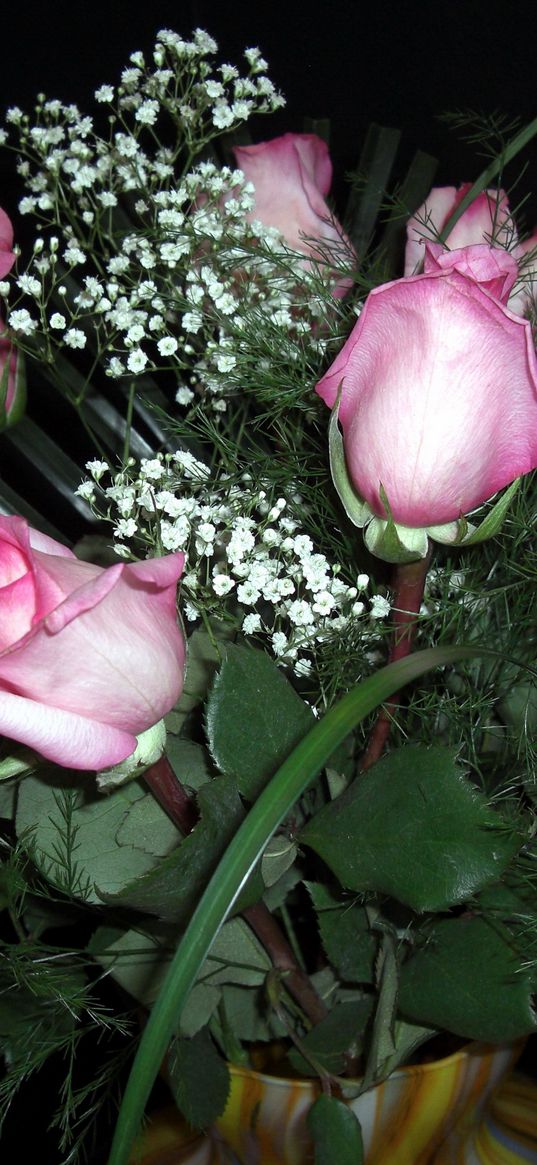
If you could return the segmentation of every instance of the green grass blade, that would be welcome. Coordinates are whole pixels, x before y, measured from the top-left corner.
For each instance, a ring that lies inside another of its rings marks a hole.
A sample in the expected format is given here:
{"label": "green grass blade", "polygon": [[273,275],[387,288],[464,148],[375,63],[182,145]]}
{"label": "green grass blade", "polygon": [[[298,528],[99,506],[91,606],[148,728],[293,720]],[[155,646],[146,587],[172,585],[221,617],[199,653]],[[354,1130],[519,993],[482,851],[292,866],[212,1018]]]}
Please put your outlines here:
{"label": "green grass blade", "polygon": [[512,138],[505,148],[481,174],[468,191],[447,221],[438,237],[440,241],[445,242],[456,223],[468,207],[481,192],[486,189],[507,163],[513,159],[532,139],[537,133],[537,117]]}
{"label": "green grass blade", "polygon": [[109,1165],[127,1165],[133,1140],[138,1131],[148,1097],[184,1005],[214,940],[233,906],[245,882],[273,833],[311,782],[318,774],[338,745],[360,721],[404,685],[436,666],[483,654],[491,654],[483,648],[455,647],[437,647],[420,652],[387,666],[361,683],[349,693],[317,723],[292,752],[260,795],[232,840],[211,879],[182,938],[160,993],[144,1030],[119,1113]]}

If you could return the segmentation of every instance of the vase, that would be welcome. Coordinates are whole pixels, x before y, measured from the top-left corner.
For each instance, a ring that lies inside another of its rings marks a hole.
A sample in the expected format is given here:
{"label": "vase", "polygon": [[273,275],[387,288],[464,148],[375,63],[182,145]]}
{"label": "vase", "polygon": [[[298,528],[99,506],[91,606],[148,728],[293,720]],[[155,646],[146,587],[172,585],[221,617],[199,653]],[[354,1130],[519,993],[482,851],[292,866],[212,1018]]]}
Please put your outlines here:
{"label": "vase", "polygon": [[[484,1141],[478,1146],[478,1134],[490,1099],[520,1054],[521,1044],[495,1047],[473,1044],[445,1058],[398,1069],[388,1079],[349,1103],[361,1123],[365,1165],[497,1165],[506,1161],[537,1160],[537,1156],[529,1158],[490,1156]],[[312,1165],[314,1157],[306,1122],[307,1111],[319,1093],[317,1082],[303,1079],[287,1079],[238,1068],[231,1068],[231,1092],[225,1112],[216,1125],[228,1153],[220,1159],[228,1165]]]}
{"label": "vase", "polygon": [[[399,1069],[388,1079],[349,1103],[361,1122],[366,1165],[520,1165],[537,1164],[537,1085],[510,1074],[524,1044],[493,1046],[472,1044],[448,1057]],[[262,1072],[230,1066],[231,1086],[227,1106],[215,1129],[205,1136],[189,1129],[173,1107],[154,1117],[132,1154],[131,1165],[314,1165],[313,1145],[307,1131],[306,1114],[319,1092],[316,1081],[286,1078]]]}

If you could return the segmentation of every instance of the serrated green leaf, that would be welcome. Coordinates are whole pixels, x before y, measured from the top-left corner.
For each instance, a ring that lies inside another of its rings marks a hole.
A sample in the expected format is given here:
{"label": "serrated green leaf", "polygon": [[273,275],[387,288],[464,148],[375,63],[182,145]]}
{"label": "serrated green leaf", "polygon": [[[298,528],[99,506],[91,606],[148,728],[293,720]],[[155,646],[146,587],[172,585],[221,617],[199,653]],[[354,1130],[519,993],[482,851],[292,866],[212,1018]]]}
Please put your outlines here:
{"label": "serrated green leaf", "polygon": [[371,771],[356,779],[341,796],[319,812],[301,832],[301,839],[321,856],[346,888],[362,892],[374,891],[392,896],[417,911],[441,911],[463,901],[497,879],[523,841],[520,835],[498,814],[459,769],[450,750],[440,747],[409,746],[395,751],[377,763]]}
{"label": "serrated green leaf", "polygon": [[[371,1015],[373,1003],[372,997],[364,997],[356,1001],[336,1003],[324,1018],[301,1039],[302,1048],[313,1056],[315,1061],[331,1074],[336,1075],[341,1074],[345,1067],[345,1053],[350,1049],[353,1055],[358,1055],[362,1048],[364,1032]],[[311,1076],[317,1075],[316,1068],[295,1048],[289,1052],[289,1059],[293,1067],[300,1075]]]}
{"label": "serrated green leaf", "polygon": [[370,929],[365,908],[349,899],[344,900],[323,883],[306,883],[316,911],[320,935],[323,947],[328,958],[342,980],[363,983],[374,983],[374,966],[378,943]]}
{"label": "serrated green leaf", "polygon": [[480,917],[470,916],[439,921],[431,930],[426,943],[401,967],[398,1009],[405,1016],[467,1038],[497,1043],[514,1040],[536,1029],[537,1025],[532,999],[533,984],[531,975],[513,949],[512,938],[505,929]]}
{"label": "serrated green leaf", "polygon": [[221,656],[213,638],[204,630],[198,629],[189,636],[187,643],[187,662],[183,689],[180,699],[177,704],[165,718],[167,730],[172,734],[179,734],[187,717],[198,704],[205,698],[216,669],[221,661]]}
{"label": "serrated green leaf", "polygon": [[[200,788],[198,799],[201,817],[191,834],[181,840],[170,854],[143,874],[128,882],[116,893],[103,893],[101,900],[115,905],[136,909],[180,925],[186,922],[197,902],[199,894],[244,816],[244,812],[233,778],[221,777]],[[251,900],[261,896],[262,884],[259,876]]]}
{"label": "serrated green leaf", "polygon": [[217,1051],[208,1031],[205,1027],[190,1039],[181,1037],[175,1040],[170,1048],[168,1078],[171,1089],[178,1107],[189,1124],[198,1129],[203,1129],[212,1124],[223,1111],[228,1097],[230,1084],[229,1074],[226,1064]]}
{"label": "serrated green leaf", "polygon": [[230,644],[225,650],[225,659],[216,677],[207,702],[207,734],[212,755],[220,769],[236,778],[240,793],[253,801],[280,764],[315,723],[312,711],[300,698],[275,663],[265,652]]}
{"label": "serrated green leaf", "polygon": [[344,1102],[333,1097],[322,1094],[313,1104],[307,1115],[307,1126],[314,1141],[315,1165],[352,1165],[363,1165],[363,1141],[359,1121],[351,1109]]}
{"label": "serrated green leaf", "polygon": [[179,835],[152,796],[137,781],[118,787],[106,796],[99,795],[89,778],[67,772],[54,771],[27,778],[20,783],[16,819],[17,834],[25,836],[32,857],[43,874],[58,887],[89,902],[102,904],[103,895],[116,893],[152,868],[157,860],[153,854],[139,845],[121,844],[121,830],[127,827],[128,815],[134,806],[138,825],[146,812],[154,830],[162,828],[162,838],[171,849]]}

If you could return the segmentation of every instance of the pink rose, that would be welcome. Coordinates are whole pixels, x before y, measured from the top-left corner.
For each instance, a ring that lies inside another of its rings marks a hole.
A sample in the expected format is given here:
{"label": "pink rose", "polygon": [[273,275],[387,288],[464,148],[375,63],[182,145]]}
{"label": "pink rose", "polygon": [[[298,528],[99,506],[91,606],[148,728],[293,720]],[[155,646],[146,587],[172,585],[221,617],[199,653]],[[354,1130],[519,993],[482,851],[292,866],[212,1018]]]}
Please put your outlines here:
{"label": "pink rose", "polygon": [[26,392],[23,357],[13,345],[6,335],[1,335],[2,324],[0,320],[0,431],[16,423],[23,413],[26,401]]}
{"label": "pink rose", "polygon": [[[266,226],[277,228],[290,247],[320,262],[326,262],[327,253],[350,260],[354,254],[352,246],[337,221],[333,218],[325,200],[329,192],[332,179],[332,165],[326,143],[315,134],[298,134],[288,133],[278,138],[250,146],[233,148],[236,164],[255,188],[255,207],[247,217],[248,221],[258,220]],[[334,290],[334,295],[343,296],[352,284],[352,280],[345,278],[339,280]],[[317,246],[315,240],[319,240],[322,246]]]}
{"label": "pink rose", "polygon": [[[518,314],[524,314],[530,306],[535,294],[534,284],[537,277],[537,255],[530,255],[534,250],[537,254],[537,232],[524,242],[519,242],[516,225],[510,211],[508,199],[503,191],[491,189],[481,193],[463,213],[448,236],[446,243],[449,249],[458,249],[472,245],[485,243],[497,249],[508,249],[517,261],[520,269],[517,284],[509,299],[509,308]],[[468,183],[461,186],[458,190],[454,187],[436,187],[431,190],[426,200],[409,220],[407,227],[407,241],[405,252],[404,275],[412,275],[419,269],[424,257],[424,243],[429,240],[435,241],[447,222],[470,188]]]}
{"label": "pink rose", "polygon": [[[493,246],[495,242],[505,248],[516,239],[515,228],[509,208],[508,200],[504,192],[490,189],[481,193],[463,213],[448,236],[447,245],[450,249],[460,249],[470,245],[486,243]],[[467,182],[458,189],[454,187],[433,187],[425,201],[407,223],[407,242],[405,250],[404,275],[413,275],[424,261],[424,246],[427,241],[437,241],[439,234],[472,185]]]}
{"label": "pink rose", "polygon": [[177,583],[183,569],[184,555],[175,554],[134,564],[118,564],[105,569],[79,560],[66,547],[28,527],[24,518],[0,516],[0,733],[24,743],[51,760],[70,767],[95,770],[116,764],[129,756],[137,746],[136,736],[158,722],[172,708],[182,689],[185,653],[184,639],[177,622],[176,603]]}
{"label": "pink rose", "polygon": [[4,279],[11,269],[15,261],[15,255],[13,252],[13,246],[14,236],[12,224],[7,214],[0,207],[0,279]]}
{"label": "pink rose", "polygon": [[504,306],[519,269],[511,255],[482,244],[450,252],[426,245],[424,273],[382,285],[370,293],[354,328],[338,356],[316,388],[325,402],[333,408],[341,385],[340,418],[348,473],[358,494],[381,519],[386,517],[380,491],[383,486],[395,521],[415,529],[452,522],[537,465],[537,362],[529,323]]}

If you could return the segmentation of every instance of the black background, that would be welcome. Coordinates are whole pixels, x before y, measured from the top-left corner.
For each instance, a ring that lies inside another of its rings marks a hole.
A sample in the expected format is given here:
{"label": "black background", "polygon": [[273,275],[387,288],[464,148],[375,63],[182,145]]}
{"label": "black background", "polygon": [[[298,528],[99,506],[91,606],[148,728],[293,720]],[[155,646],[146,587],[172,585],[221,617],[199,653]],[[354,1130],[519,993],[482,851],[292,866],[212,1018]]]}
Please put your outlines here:
{"label": "black background", "polygon": [[[440,158],[436,182],[451,185],[476,178],[484,163],[475,148],[467,146],[438,119],[447,110],[474,109],[487,114],[497,111],[526,123],[537,115],[536,83],[537,5],[534,0],[458,0],[403,3],[398,0],[327,0],[321,5],[298,0],[150,0],[136,8],[126,0],[50,0],[40,5],[14,0],[3,8],[0,27],[0,114],[13,103],[30,112],[37,92],[78,104],[83,111],[93,112],[92,92],[103,82],[115,83],[132,50],[150,50],[158,28],[169,27],[187,37],[195,26],[205,27],[220,44],[218,60],[239,63],[243,47],[258,45],[269,63],[269,76],[287,97],[287,108],[254,124],[253,135],[259,140],[302,129],[304,117],[331,118],[331,150],[336,169],[335,197],[343,197],[343,175],[356,163],[366,127],[372,121],[402,129],[402,165],[418,147]],[[40,1165],[56,1165],[57,1157],[45,1134],[46,1116],[59,1097],[53,1070],[16,1106],[4,1145],[24,1156],[35,1137],[41,1146]],[[0,153],[0,202],[14,218],[16,232],[23,239],[30,224],[16,216],[18,190],[12,155],[2,149]],[[527,165],[512,201],[537,188],[537,145],[532,144],[523,157]],[[533,194],[525,206],[525,227],[532,231],[537,223],[537,200]],[[524,168],[519,160],[507,175],[513,182]]]}
{"label": "black background", "polygon": [[[528,121],[537,114],[536,83],[537,7],[534,0],[452,0],[448,3],[393,0],[324,0],[324,4],[293,0],[151,0],[136,7],[126,0],[53,0],[41,5],[13,0],[1,13],[0,110],[14,103],[29,111],[39,90],[92,111],[92,92],[103,82],[114,83],[132,50],[150,50],[157,30],[167,26],[187,37],[195,26],[205,27],[220,44],[219,59],[238,63],[243,47],[258,45],[269,62],[271,78],[287,96],[287,108],[253,126],[256,139],[271,137],[286,130],[301,131],[304,116],[332,119],[332,155],[340,176],[356,162],[365,127],[372,120],[401,129],[408,157],[417,146],[440,158],[437,182],[453,184],[474,178],[483,166],[475,147],[467,147],[437,119],[445,110],[475,109],[488,114],[496,111]],[[2,150],[0,202],[14,212],[17,198],[10,176],[14,160]],[[520,191],[537,190],[537,146],[525,152],[529,167],[521,182]],[[537,208],[535,200],[527,209],[527,228],[533,229]],[[509,177],[514,180],[522,166],[521,162]]]}

